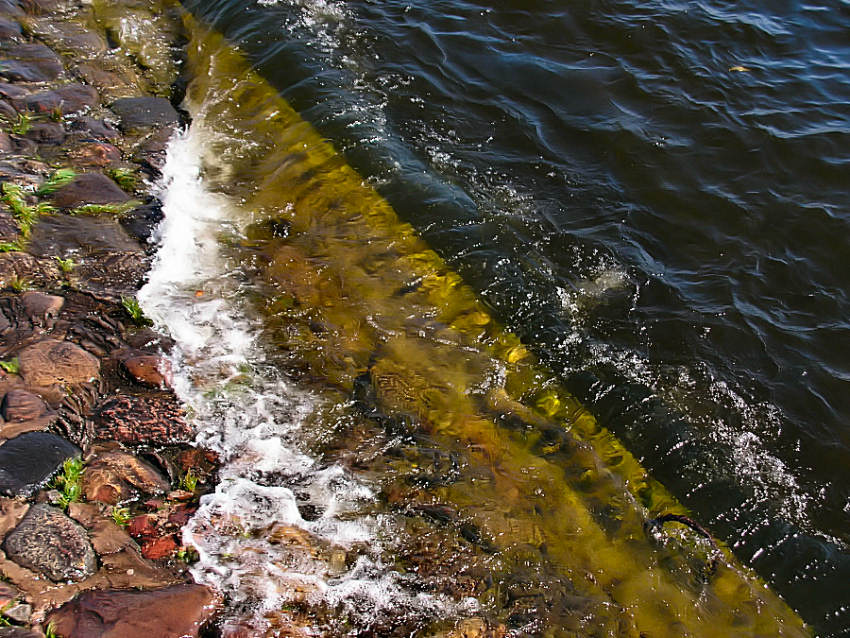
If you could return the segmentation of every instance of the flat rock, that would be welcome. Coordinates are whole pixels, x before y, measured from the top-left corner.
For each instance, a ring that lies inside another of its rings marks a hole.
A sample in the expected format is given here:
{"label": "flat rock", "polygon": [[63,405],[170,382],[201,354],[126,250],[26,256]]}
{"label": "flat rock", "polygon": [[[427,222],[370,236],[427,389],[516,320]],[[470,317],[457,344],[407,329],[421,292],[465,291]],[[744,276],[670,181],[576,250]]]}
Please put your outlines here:
{"label": "flat rock", "polygon": [[162,388],[169,387],[173,380],[173,376],[171,364],[169,360],[158,355],[145,354],[132,356],[123,361],[123,366],[132,379],[141,384],[150,387]]}
{"label": "flat rock", "polygon": [[12,81],[35,82],[45,82],[57,79],[63,73],[63,66],[57,54],[48,47],[42,44],[15,44],[2,46],[0,50],[0,76]]}
{"label": "flat rock", "polygon": [[0,96],[10,100],[16,101],[25,99],[29,95],[31,91],[25,87],[18,85],[4,82],[0,82]]}
{"label": "flat rock", "polygon": [[68,184],[57,190],[52,197],[52,201],[57,207],[70,209],[87,204],[98,204],[121,203],[128,201],[130,197],[112,180],[99,172],[91,172],[78,175]]}
{"label": "flat rock", "polygon": [[93,574],[97,569],[97,559],[84,528],[56,508],[42,503],[32,507],[16,529],[7,536],[4,544],[7,555],[19,565],[43,574],[55,582],[79,581]]}
{"label": "flat rock", "polygon": [[141,129],[179,123],[179,115],[169,101],[163,98],[151,97],[132,97],[118,99],[108,107],[119,116],[121,129],[126,132]]}
{"label": "flat rock", "polygon": [[110,216],[74,216],[62,214],[42,215],[33,230],[28,248],[29,252],[37,256],[46,258],[73,253],[85,255],[101,252],[128,251],[139,251],[139,246],[128,234],[119,222]]}
{"label": "flat rock", "polygon": [[94,426],[96,438],[134,444],[164,445],[191,441],[195,437],[192,429],[185,421],[183,410],[176,398],[172,394],[163,393],[152,396],[142,396],[120,395],[106,400],[97,411]]}
{"label": "flat rock", "polygon": [[115,504],[131,497],[137,492],[151,495],[165,493],[170,487],[170,483],[149,463],[131,454],[118,450],[114,450],[97,454],[87,467],[83,482],[83,491],[87,500],[111,504]]}
{"label": "flat rock", "polygon": [[98,359],[72,342],[47,339],[27,347],[19,353],[20,375],[28,387],[36,389],[48,389],[58,385],[65,386],[76,386],[99,379],[100,363]]}
{"label": "flat rock", "polygon": [[16,109],[8,102],[4,99],[0,99],[0,117],[4,118],[8,121],[16,121],[18,113]]}
{"label": "flat rock", "polygon": [[53,625],[56,633],[66,638],[175,638],[197,638],[200,629],[214,614],[216,607],[216,598],[212,591],[203,586],[194,584],[182,584],[151,591],[135,591],[113,590],[85,592],[50,615],[49,620]]}
{"label": "flat rock", "polygon": [[77,83],[72,83],[60,87],[56,89],[30,94],[22,100],[22,104],[27,110],[42,114],[49,114],[58,113],[65,115],[76,113],[93,107],[99,103],[98,92],[92,87]]}
{"label": "flat rock", "polygon": [[0,493],[12,496],[21,495],[29,496],[46,483],[59,469],[65,460],[81,455],[78,447],[53,434],[45,432],[28,432],[11,439],[0,447]]}

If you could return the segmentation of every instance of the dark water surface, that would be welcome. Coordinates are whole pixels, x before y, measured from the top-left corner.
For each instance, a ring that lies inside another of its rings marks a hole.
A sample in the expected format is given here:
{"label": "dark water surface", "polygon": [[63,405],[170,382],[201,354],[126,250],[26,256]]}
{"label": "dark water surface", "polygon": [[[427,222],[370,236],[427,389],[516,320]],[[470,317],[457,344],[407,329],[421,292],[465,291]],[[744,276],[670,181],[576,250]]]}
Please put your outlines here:
{"label": "dark water surface", "polygon": [[460,1],[201,1],[187,4],[246,50],[260,70],[481,294],[483,299],[702,522],[769,581],[822,636],[850,635],[850,297],[850,188],[850,3],[748,2],[502,2],[491,5]]}

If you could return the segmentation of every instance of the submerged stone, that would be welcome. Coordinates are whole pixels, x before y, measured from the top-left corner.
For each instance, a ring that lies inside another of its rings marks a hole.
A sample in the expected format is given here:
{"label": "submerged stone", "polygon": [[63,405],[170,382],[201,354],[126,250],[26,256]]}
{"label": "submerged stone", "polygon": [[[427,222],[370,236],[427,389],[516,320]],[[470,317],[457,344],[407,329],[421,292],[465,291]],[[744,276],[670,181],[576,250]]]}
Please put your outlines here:
{"label": "submerged stone", "polygon": [[27,432],[8,441],[0,447],[0,493],[12,496],[21,495],[28,496],[44,485],[58,470],[65,460],[79,456],[80,449],[56,435],[44,432]]}
{"label": "submerged stone", "polygon": [[151,591],[127,591],[121,590],[87,591],[49,616],[57,634],[69,638],[151,638],[179,636],[186,638],[196,638],[201,627],[209,620],[216,610],[216,599],[213,593],[204,586],[192,584],[182,584]]}
{"label": "submerged stone", "polygon": [[61,510],[45,504],[39,504],[32,507],[16,529],[8,535],[5,541],[5,550],[9,557],[20,565],[43,574],[55,582],[72,581],[79,581],[93,574],[97,568],[97,559],[84,528],[64,514]]}

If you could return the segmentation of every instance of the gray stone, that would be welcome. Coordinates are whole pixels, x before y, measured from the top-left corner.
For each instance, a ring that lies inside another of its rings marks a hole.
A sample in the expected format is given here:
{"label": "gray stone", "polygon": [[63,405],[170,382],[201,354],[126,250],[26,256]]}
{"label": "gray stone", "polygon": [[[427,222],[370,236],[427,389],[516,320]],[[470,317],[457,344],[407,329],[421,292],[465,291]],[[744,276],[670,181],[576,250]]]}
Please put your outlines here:
{"label": "gray stone", "polygon": [[107,140],[116,138],[120,135],[117,130],[103,120],[99,120],[88,116],[82,116],[70,124],[71,130],[86,133],[96,138]]}
{"label": "gray stone", "polygon": [[[28,249],[34,255],[48,258],[53,256],[74,253],[83,255],[108,251],[139,251],[139,246],[128,234],[119,222],[109,216],[72,216],[60,214],[41,216],[38,223],[33,230]],[[79,257],[75,261],[80,262]]]}
{"label": "gray stone", "polygon": [[179,123],[179,115],[169,101],[163,98],[151,97],[137,97],[135,98],[123,98],[115,101],[109,108],[120,117],[120,126],[125,132],[140,129]]}
{"label": "gray stone", "polygon": [[93,574],[97,568],[97,559],[85,529],[58,509],[45,504],[39,504],[32,507],[18,526],[5,539],[5,549],[8,556],[18,564],[46,576],[55,582],[79,581]]}
{"label": "gray stone", "polygon": [[78,456],[82,453],[76,446],[57,436],[46,432],[27,432],[9,440],[0,447],[0,493],[11,496],[23,495],[29,496],[43,486],[59,469],[65,460]]}

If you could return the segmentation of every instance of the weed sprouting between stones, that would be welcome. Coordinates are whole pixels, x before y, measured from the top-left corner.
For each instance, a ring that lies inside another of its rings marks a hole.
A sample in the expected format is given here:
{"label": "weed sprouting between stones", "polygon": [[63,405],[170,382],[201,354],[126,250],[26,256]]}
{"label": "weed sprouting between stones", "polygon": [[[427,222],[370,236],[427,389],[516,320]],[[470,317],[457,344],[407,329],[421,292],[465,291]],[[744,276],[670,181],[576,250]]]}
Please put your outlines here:
{"label": "weed sprouting between stones", "polygon": [[82,494],[82,476],[85,468],[85,464],[80,457],[64,460],[62,473],[55,478],[53,482],[53,486],[60,491],[58,503],[63,510],[66,510],[71,503],[79,501]]}
{"label": "weed sprouting between stones", "polygon": [[10,374],[19,374],[19,370],[20,366],[19,361],[17,357],[13,358],[13,359],[4,361],[0,361],[0,369],[1,369]]}
{"label": "weed sprouting between stones", "polygon": [[150,319],[145,316],[137,299],[133,297],[125,296],[121,299],[122,306],[136,326],[143,327],[152,325],[153,323]]}

